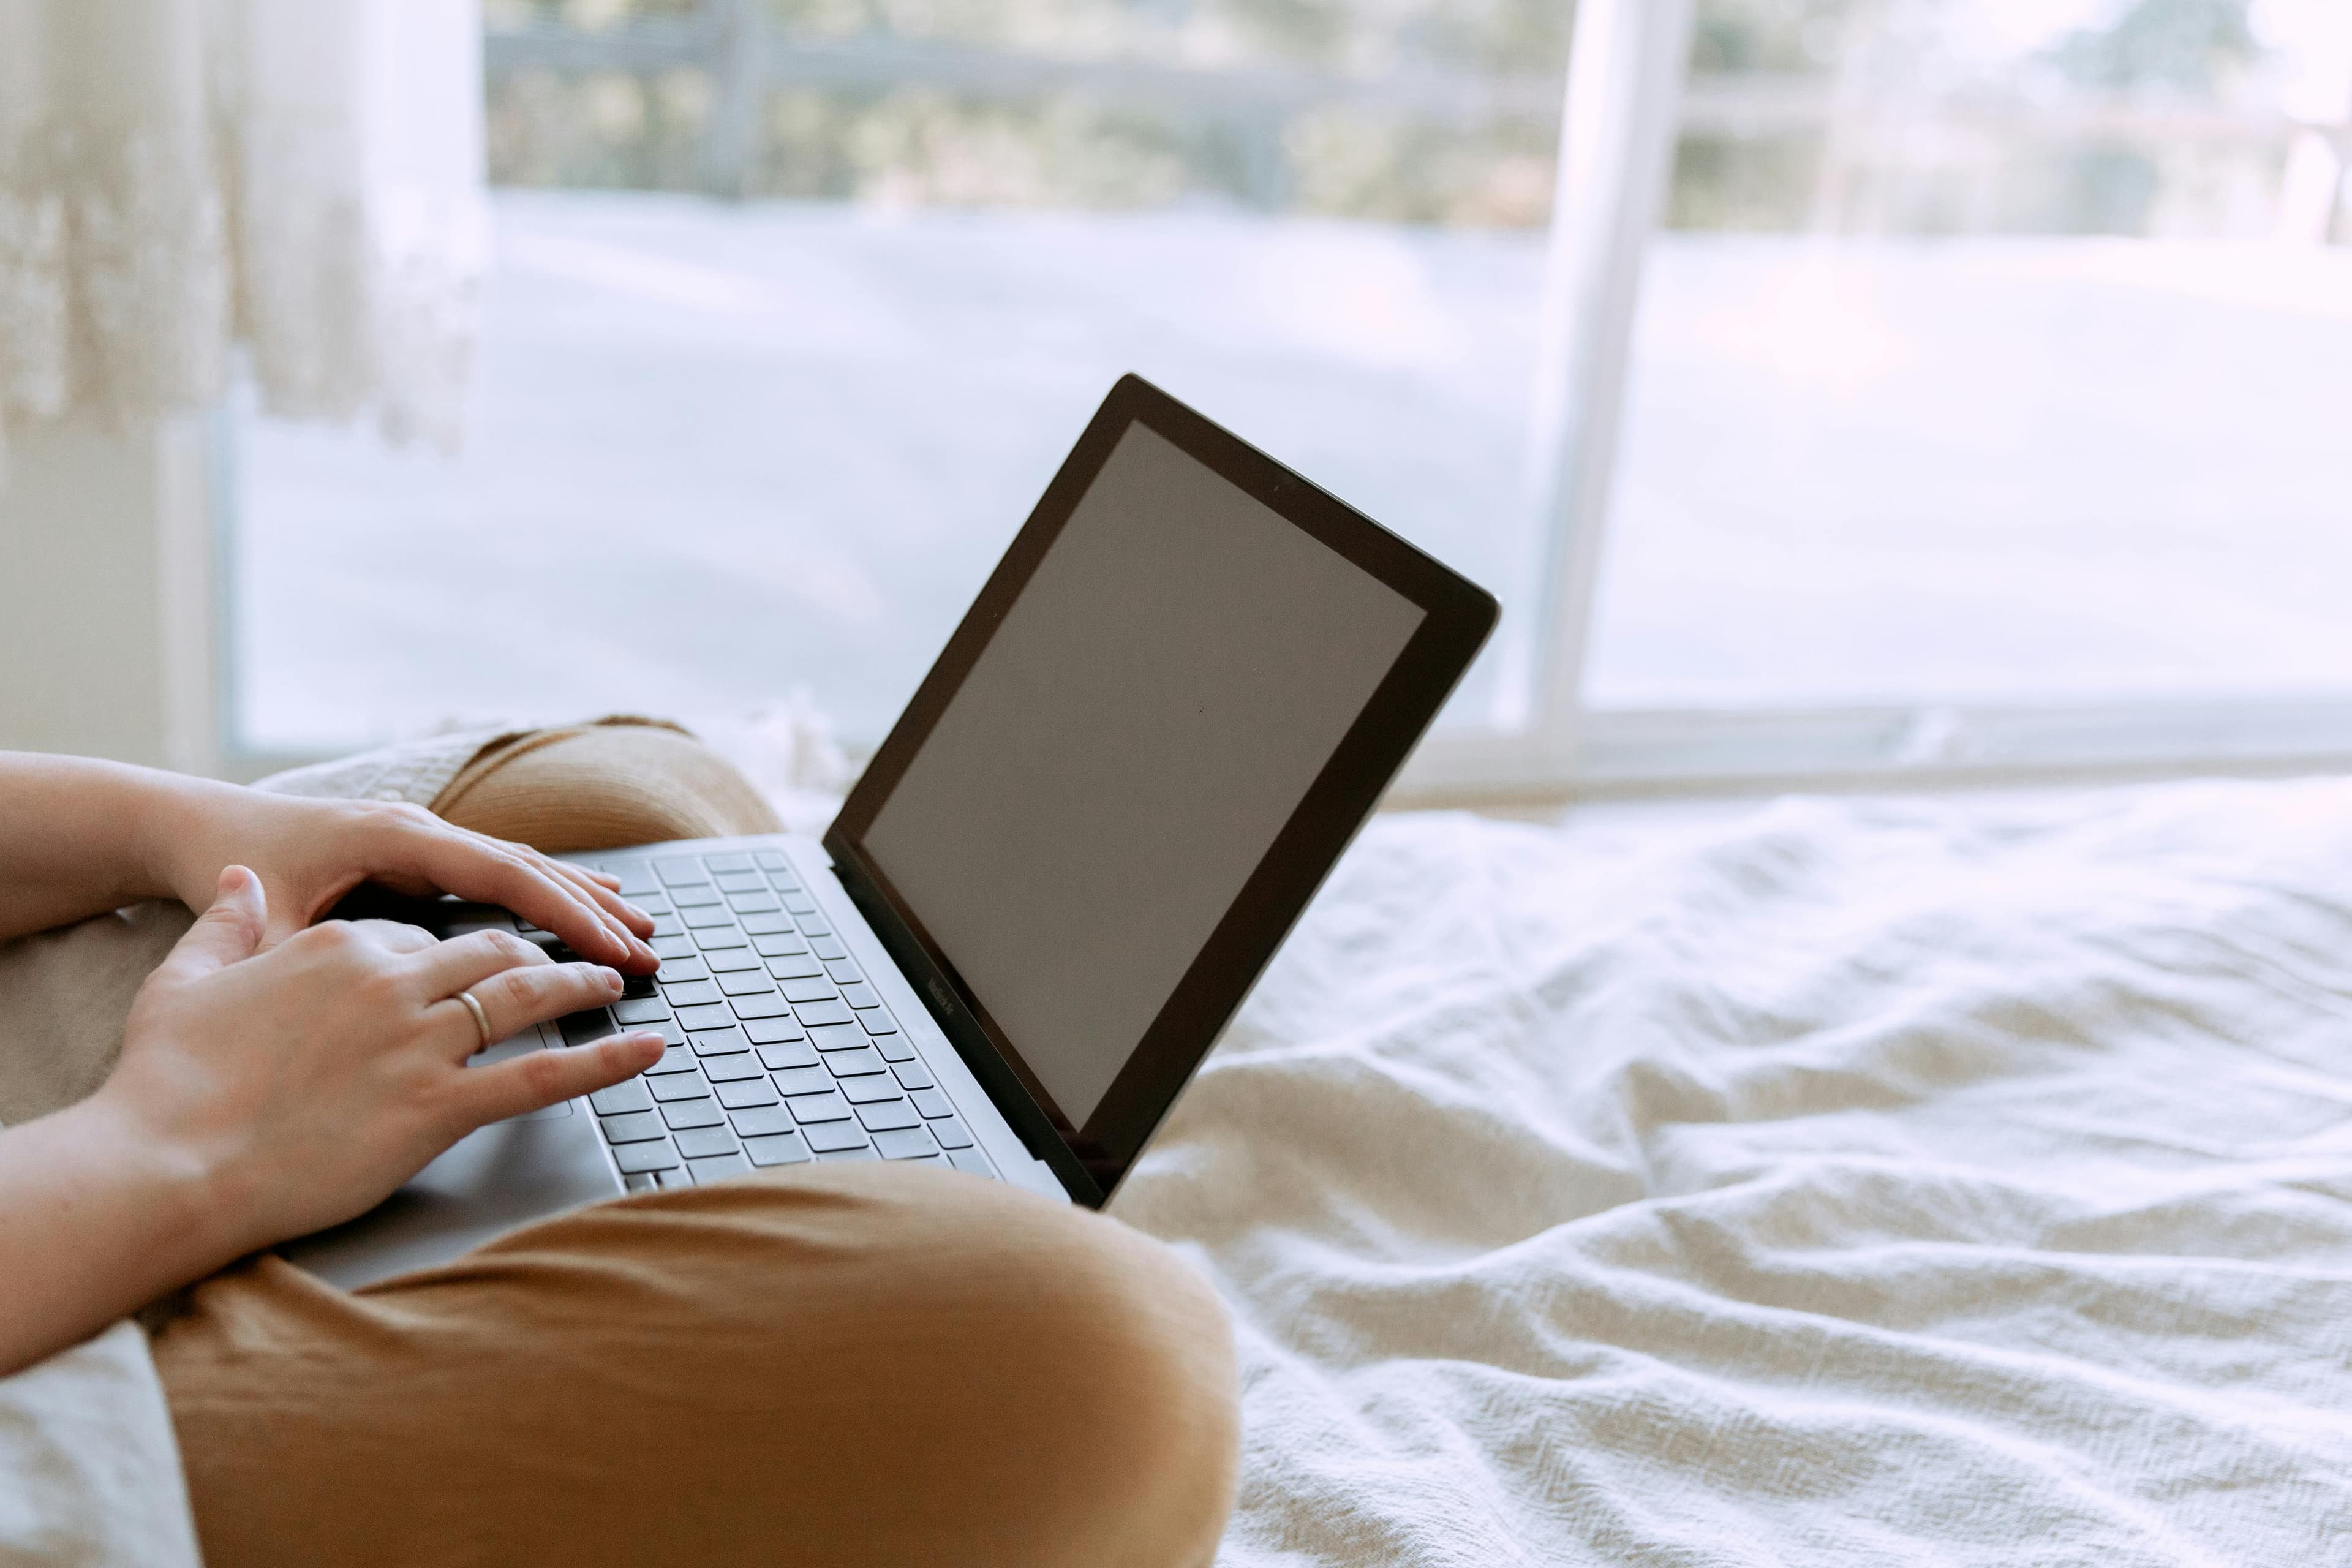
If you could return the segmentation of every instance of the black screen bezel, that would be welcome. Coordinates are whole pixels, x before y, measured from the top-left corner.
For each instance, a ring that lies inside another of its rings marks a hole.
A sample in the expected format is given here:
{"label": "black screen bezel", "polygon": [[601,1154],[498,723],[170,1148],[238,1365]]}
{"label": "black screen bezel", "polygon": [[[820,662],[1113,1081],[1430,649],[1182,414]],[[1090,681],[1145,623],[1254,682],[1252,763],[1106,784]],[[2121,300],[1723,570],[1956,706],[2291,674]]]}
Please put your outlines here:
{"label": "black screen bezel", "polygon": [[[1106,1202],[1475,656],[1500,613],[1493,596],[1303,478],[1132,374],[1113,387],[846,800],[823,840],[845,887],[1030,1151],[1051,1167],[1076,1201],[1097,1207]],[[864,847],[865,834],[1126,430],[1139,422],[1423,610],[1423,619],[1083,1126],[1072,1126]]]}

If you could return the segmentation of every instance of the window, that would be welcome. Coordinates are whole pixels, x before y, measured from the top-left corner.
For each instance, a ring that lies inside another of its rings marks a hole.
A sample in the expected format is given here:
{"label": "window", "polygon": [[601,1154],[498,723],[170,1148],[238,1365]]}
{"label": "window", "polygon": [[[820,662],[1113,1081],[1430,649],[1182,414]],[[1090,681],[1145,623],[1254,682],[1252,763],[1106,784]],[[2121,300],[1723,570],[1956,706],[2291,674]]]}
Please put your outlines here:
{"label": "window", "polygon": [[2331,601],[2347,545],[2352,359],[2352,12],[2328,0],[510,0],[491,5],[487,60],[499,244],[468,444],[454,460],[237,415],[238,721],[247,745],[315,751],[457,719],[632,709],[713,716],[802,689],[856,746],[878,739],[1097,400],[1121,371],[1140,371],[1497,591],[1506,623],[1412,775],[1432,790],[1616,787],[1649,781],[2156,764],[2352,752],[2352,626]]}
{"label": "window", "polygon": [[[452,719],[561,716],[616,710],[721,715],[803,689],[855,744],[877,742],[1105,391],[1138,370],[1486,583],[1530,583],[1535,542],[1517,495],[1566,34],[1554,7],[1529,0],[1385,6],[1295,0],[1038,0],[1019,5],[822,1],[493,5],[487,55],[497,238],[468,439],[457,456],[383,450],[371,437],[236,417],[241,726],[247,744],[283,752],[352,744]],[[1482,723],[1501,689],[1499,652],[1483,664],[1455,710]]]}

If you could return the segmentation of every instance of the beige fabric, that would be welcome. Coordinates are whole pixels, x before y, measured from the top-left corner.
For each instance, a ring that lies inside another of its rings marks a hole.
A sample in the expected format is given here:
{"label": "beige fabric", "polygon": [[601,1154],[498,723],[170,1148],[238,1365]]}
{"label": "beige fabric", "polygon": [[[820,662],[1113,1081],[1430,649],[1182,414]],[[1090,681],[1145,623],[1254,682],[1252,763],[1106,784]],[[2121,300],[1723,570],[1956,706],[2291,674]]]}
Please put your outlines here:
{"label": "beige fabric", "polygon": [[612,718],[589,725],[503,736],[482,748],[432,799],[432,810],[459,826],[553,853],[677,839],[778,832],[782,828],[772,808],[732,765],[678,727],[647,720]]}
{"label": "beige fabric", "polygon": [[196,1547],[183,1479],[172,1447],[165,1407],[142,1331],[127,1321],[13,1377],[0,1378],[0,1568],[34,1564],[163,1568],[196,1563]]}
{"label": "beige fabric", "polygon": [[1236,1455],[1234,1352],[1223,1309],[1200,1276],[1167,1248],[1103,1217],[958,1173],[868,1165],[807,1167],[600,1204],[527,1228],[449,1264],[347,1294],[269,1258],[206,1283],[156,1343],[209,1568],[306,1560],[352,1568],[450,1563],[997,1564],[1186,1568],[1209,1563],[1231,1502]]}

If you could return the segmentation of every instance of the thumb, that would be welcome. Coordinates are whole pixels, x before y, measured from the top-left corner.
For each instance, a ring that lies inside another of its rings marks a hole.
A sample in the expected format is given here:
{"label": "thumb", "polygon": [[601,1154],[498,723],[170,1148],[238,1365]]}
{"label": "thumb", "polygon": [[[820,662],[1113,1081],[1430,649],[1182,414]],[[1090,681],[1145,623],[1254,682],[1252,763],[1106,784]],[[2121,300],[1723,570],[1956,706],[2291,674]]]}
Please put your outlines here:
{"label": "thumb", "polygon": [[257,875],[245,867],[232,865],[222,870],[214,901],[175,947],[167,963],[185,973],[199,974],[215,972],[255,954],[268,921],[266,895]]}

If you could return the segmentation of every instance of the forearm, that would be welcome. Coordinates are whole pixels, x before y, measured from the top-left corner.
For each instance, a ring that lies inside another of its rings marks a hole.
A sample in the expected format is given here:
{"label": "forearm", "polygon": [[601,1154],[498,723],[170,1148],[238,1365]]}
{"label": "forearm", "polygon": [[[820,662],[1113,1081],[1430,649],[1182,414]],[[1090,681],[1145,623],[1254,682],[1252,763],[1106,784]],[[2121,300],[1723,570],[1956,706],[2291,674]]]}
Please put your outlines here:
{"label": "forearm", "polygon": [[176,835],[184,834],[190,803],[199,795],[231,788],[147,769],[77,758],[0,752],[0,940],[52,928],[145,899],[174,895],[163,874],[164,851]]}
{"label": "forearm", "polygon": [[109,1323],[230,1261],[236,1252],[215,1230],[216,1206],[205,1200],[204,1173],[192,1162],[131,1125],[102,1097],[0,1132],[0,1376],[84,1340]]}

